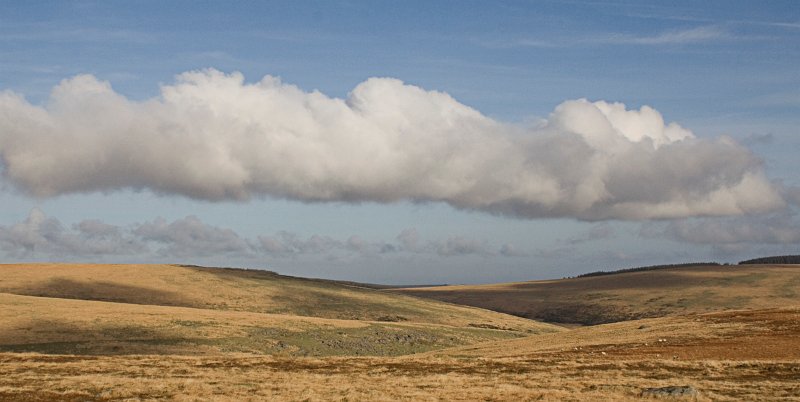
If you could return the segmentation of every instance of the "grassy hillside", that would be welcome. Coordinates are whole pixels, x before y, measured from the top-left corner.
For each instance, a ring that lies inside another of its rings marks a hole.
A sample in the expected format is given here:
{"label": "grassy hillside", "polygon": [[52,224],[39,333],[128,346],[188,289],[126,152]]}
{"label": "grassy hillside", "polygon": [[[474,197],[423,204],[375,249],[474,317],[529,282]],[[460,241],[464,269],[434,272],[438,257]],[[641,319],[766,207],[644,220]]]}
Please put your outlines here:
{"label": "grassy hillside", "polygon": [[535,336],[452,348],[430,353],[440,356],[495,358],[522,358],[539,356],[555,356],[565,359],[577,359],[597,355],[613,360],[634,358],[641,359],[666,358],[674,360],[743,360],[777,359],[800,362],[800,307],[784,307],[771,309],[735,310],[670,317],[652,318],[576,328],[568,332]]}
{"label": "grassy hillside", "polygon": [[766,308],[800,304],[800,265],[745,265],[741,266],[714,266],[684,267],[557,280],[510,283],[486,285],[396,289],[394,292],[420,296],[459,304],[475,306],[547,322],[582,324],[598,324],[643,318],[747,308]]}
{"label": "grassy hillside", "polygon": [[579,328],[556,336],[547,334],[406,356],[298,358],[229,353],[209,356],[161,355],[47,355],[24,353],[0,353],[0,399],[8,401],[52,400],[87,401],[132,400],[384,400],[403,401],[432,400],[477,400],[496,401],[519,400],[573,401],[594,400],[639,400],[648,389],[672,386],[691,386],[695,396],[666,400],[727,401],[798,401],[800,389],[797,379],[800,372],[798,309],[740,312],[715,313],[688,317],[671,317]]}
{"label": "grassy hillside", "polygon": [[81,354],[171,354],[210,355],[230,352],[297,356],[362,355],[399,355],[479,342],[561,330],[557,327],[490,311],[438,302],[327,281],[287,277],[268,272],[159,265],[117,265],[36,264],[38,265],[0,265],[0,351]]}
{"label": "grassy hillside", "polygon": [[[0,266],[0,401],[231,400],[638,400],[652,388],[691,385],[694,401],[799,400],[800,346],[800,307],[756,308],[796,300],[797,276],[793,267],[751,267],[722,272],[707,268],[642,272],[569,280],[459,288],[509,306],[538,300],[539,306],[586,303],[588,311],[605,311],[599,305],[644,314],[664,314],[668,306],[671,316],[578,328],[570,330],[498,313],[407,296],[395,291],[369,289],[355,284],[287,277],[268,272],[157,265],[125,266],[43,264]],[[750,309],[703,313],[689,311],[731,307]]]}

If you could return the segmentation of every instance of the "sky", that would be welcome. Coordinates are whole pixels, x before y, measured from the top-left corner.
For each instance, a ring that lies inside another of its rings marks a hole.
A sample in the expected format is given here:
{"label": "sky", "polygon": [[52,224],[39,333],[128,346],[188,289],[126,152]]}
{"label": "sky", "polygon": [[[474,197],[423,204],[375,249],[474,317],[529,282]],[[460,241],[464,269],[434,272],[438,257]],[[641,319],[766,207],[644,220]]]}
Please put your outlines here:
{"label": "sky", "polygon": [[5,262],[66,261],[109,263],[171,263],[268,269],[284,274],[393,284],[478,283],[558,278],[596,271],[648,265],[704,261],[731,262],[768,255],[797,254],[800,249],[800,182],[796,157],[800,147],[800,8],[795,1],[744,2],[532,1],[328,1],[312,2],[100,1],[2,2],[0,10],[0,259]]}

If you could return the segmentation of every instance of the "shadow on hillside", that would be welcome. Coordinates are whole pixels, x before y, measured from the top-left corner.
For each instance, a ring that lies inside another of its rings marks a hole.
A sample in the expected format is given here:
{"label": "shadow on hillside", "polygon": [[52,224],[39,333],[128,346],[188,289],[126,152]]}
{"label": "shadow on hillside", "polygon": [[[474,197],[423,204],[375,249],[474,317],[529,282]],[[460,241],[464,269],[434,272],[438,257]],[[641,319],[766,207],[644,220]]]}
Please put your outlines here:
{"label": "shadow on hillside", "polygon": [[[251,310],[260,312],[297,315],[301,316],[365,321],[406,321],[413,317],[428,316],[430,312],[421,310],[415,299],[369,287],[357,286],[352,283],[320,279],[281,275],[271,271],[234,268],[210,268],[190,266],[183,266],[197,271],[202,274],[213,275],[224,281],[229,281],[240,292],[250,292],[249,296],[262,300],[269,299],[266,308]],[[242,286],[242,279],[258,286]]]}
{"label": "shadow on hillside", "polygon": [[195,356],[224,353],[248,353],[266,355],[298,356],[391,356],[412,354],[490,340],[505,339],[514,336],[487,329],[457,329],[397,326],[390,324],[370,324],[358,327],[336,327],[318,326],[299,331],[278,326],[246,326],[237,331],[213,335],[216,324],[194,320],[176,320],[154,323],[91,321],[71,322],[66,319],[33,319],[15,323],[13,327],[0,327],[0,352],[72,355],[137,355],[142,354]]}
{"label": "shadow on hillside", "polygon": [[529,282],[509,284],[507,288],[515,290],[539,290],[549,292],[561,292],[569,290],[591,290],[595,291],[606,290],[651,289],[659,289],[673,287],[687,287],[703,285],[699,282],[691,282],[685,272],[662,272],[649,271],[638,273],[629,273],[568,279],[543,282]]}
{"label": "shadow on hillside", "polygon": [[136,304],[192,307],[195,303],[190,299],[177,292],[168,291],[108,282],[84,282],[63,278],[55,278],[45,282],[36,284],[32,286],[21,288],[4,289],[3,292],[19,295],[58,298],[113,302]]}
{"label": "shadow on hillside", "polygon": [[64,320],[33,320],[13,328],[0,328],[0,352],[56,354],[87,355],[171,354],[197,354],[191,351],[196,345],[194,340],[180,336],[165,329],[150,328],[142,326],[132,326],[103,324],[91,327],[82,327]]}
{"label": "shadow on hillside", "polygon": [[591,325],[695,312],[705,312],[715,310],[747,308],[752,303],[773,304],[796,297],[800,276],[777,276],[760,270],[726,266],[698,267],[684,267],[555,280],[505,284],[486,287],[470,287],[417,290],[407,288],[404,293],[483,308],[550,323]]}

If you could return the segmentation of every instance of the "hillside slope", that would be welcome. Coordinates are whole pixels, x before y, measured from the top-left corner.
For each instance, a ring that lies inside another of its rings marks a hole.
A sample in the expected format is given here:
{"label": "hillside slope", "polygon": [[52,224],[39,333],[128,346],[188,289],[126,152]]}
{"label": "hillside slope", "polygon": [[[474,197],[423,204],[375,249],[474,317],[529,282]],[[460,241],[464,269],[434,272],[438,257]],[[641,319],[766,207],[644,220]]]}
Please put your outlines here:
{"label": "hillside slope", "polygon": [[351,320],[422,323],[509,329],[523,332],[548,327],[531,321],[482,309],[455,305],[329,281],[283,276],[268,271],[194,267],[170,265],[35,264],[0,265],[0,293],[31,296],[150,305],[187,307],[231,311],[239,311]]}
{"label": "hillside slope", "polygon": [[165,265],[133,265],[22,264],[0,266],[0,351],[104,355],[147,354],[214,355],[229,353],[273,354],[292,356],[371,355],[376,356],[409,354],[455,346],[564,330],[559,327],[472,307],[459,306],[327,281],[287,277],[264,271],[202,268]]}
{"label": "hillside slope", "polygon": [[[654,298],[671,288],[687,301],[692,294],[706,295],[701,309],[738,303],[748,310],[679,314],[568,330],[494,312],[405,296],[396,292],[365,289],[358,285],[287,277],[266,272],[155,265],[122,266],[40,264],[0,266],[0,401],[218,400],[638,400],[661,387],[688,386],[698,401],[798,400],[800,364],[800,307],[757,309],[753,306],[795,300],[796,276],[780,266],[753,271],[721,272],[673,272],[678,281],[704,281],[703,288],[652,281],[654,277],[617,277],[615,282],[569,282],[575,292],[550,293],[555,303],[569,296],[629,306],[649,291]],[[516,289],[511,284],[479,286],[490,297],[493,289]]]}
{"label": "hillside slope", "polygon": [[413,355],[390,357],[351,357],[299,358],[236,353],[190,356],[180,353],[152,355],[128,354],[104,355],[70,354],[0,353],[0,399],[6,401],[68,400],[73,401],[145,400],[385,400],[402,401],[435,400],[471,401],[544,400],[548,401],[621,400],[642,400],[648,391],[678,386],[687,387],[695,394],[680,399],[667,396],[665,400],[726,401],[799,401],[800,389],[797,379],[800,372],[799,312],[796,308],[703,314],[689,317],[668,317],[579,328],[556,335],[546,334],[510,340],[502,340]]}
{"label": "hillside slope", "polygon": [[664,358],[675,360],[769,360],[800,361],[800,307],[785,307],[780,308],[745,310],[733,310],[678,316],[644,319],[576,328],[566,332],[490,342],[447,349],[428,353],[438,356],[523,359],[533,357],[555,357],[566,360],[590,357],[601,357],[607,360],[650,359]]}
{"label": "hillside slope", "polygon": [[800,265],[746,265],[742,266],[711,266],[672,268],[659,270],[557,280],[466,286],[449,286],[421,288],[394,289],[393,292],[431,298],[452,303],[474,306],[548,322],[591,325],[643,318],[744,308],[756,309],[800,304]]}

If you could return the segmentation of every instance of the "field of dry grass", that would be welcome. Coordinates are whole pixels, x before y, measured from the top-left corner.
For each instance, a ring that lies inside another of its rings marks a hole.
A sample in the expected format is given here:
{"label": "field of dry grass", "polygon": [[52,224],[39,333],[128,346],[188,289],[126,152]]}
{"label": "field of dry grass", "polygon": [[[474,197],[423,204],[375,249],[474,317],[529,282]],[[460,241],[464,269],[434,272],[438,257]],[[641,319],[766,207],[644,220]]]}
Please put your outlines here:
{"label": "field of dry grass", "polygon": [[307,356],[352,355],[400,355],[480,342],[564,330],[559,327],[475,308],[459,306],[329,282],[287,277],[267,272],[158,265],[106,266],[94,265],[42,264],[0,266],[0,351],[97,354],[139,354],[146,353],[202,355],[234,352]]}
{"label": "field of dry grass", "polygon": [[740,266],[708,266],[676,268],[569,279],[481,285],[447,286],[423,288],[395,289],[394,292],[430,298],[452,303],[479,307],[548,322],[590,325],[635,319],[748,308],[769,308],[797,304],[800,299],[800,265],[744,265]]}
{"label": "field of dry grass", "polygon": [[[480,342],[518,337],[529,333],[476,327],[461,327],[425,323],[346,320],[287,315],[143,305],[49,298],[0,294],[0,351],[103,355],[145,354],[216,355],[227,353],[273,354],[295,356],[370,355],[400,355]],[[550,327],[543,327],[543,332],[551,331]]]}
{"label": "field of dry grass", "polygon": [[585,401],[590,400],[639,400],[643,389],[677,384],[693,386],[699,394],[690,400],[708,401],[755,401],[798,400],[797,362],[731,361],[725,360],[681,361],[623,360],[607,361],[596,358],[565,360],[550,358],[532,358],[524,360],[469,360],[449,358],[336,358],[289,360],[271,357],[235,356],[213,357],[157,356],[133,356],[107,357],[0,354],[0,369],[9,374],[0,377],[0,399],[8,401],[45,401],[56,400],[79,401],[142,400],[288,400],[381,401],[488,400],[492,401],[529,400]]}
{"label": "field of dry grass", "polygon": [[[751,308],[710,312],[674,311],[662,317],[566,329],[487,311],[330,282],[286,277],[270,273],[170,266],[8,265],[0,268],[0,400],[16,401],[209,400],[575,400],[641,400],[645,389],[669,386],[690,386],[698,393],[685,399],[705,401],[773,400],[800,400],[800,305],[788,292],[796,290],[786,267],[760,268],[766,276],[748,282]],[[705,273],[709,292],[721,292],[725,277],[733,288],[745,286],[740,276]],[[793,300],[789,307],[764,306],[777,287],[785,293],[775,293],[772,301]],[[640,290],[608,287],[599,291],[613,291],[632,299]],[[654,295],[662,291],[651,282],[637,278]]]}
{"label": "field of dry grass", "polygon": [[153,355],[52,355],[0,352],[0,399],[13,401],[50,400],[90,401],[171,399],[176,400],[486,400],[640,400],[643,389],[677,385],[690,385],[699,394],[687,399],[704,401],[779,400],[800,400],[799,309],[782,309],[700,315],[688,318],[665,318],[584,328],[558,335],[543,335],[398,357],[347,357],[303,358],[230,353],[211,356]]}
{"label": "field of dry grass", "polygon": [[14,264],[0,266],[0,293],[57,298],[102,301],[132,304],[188,307],[204,309],[290,315],[351,320],[426,323],[456,326],[478,326],[506,328],[524,332],[530,329],[534,331],[544,327],[530,321],[467,306],[459,306],[328,281],[283,276],[268,271],[193,267],[170,265],[104,265],[82,264]]}

